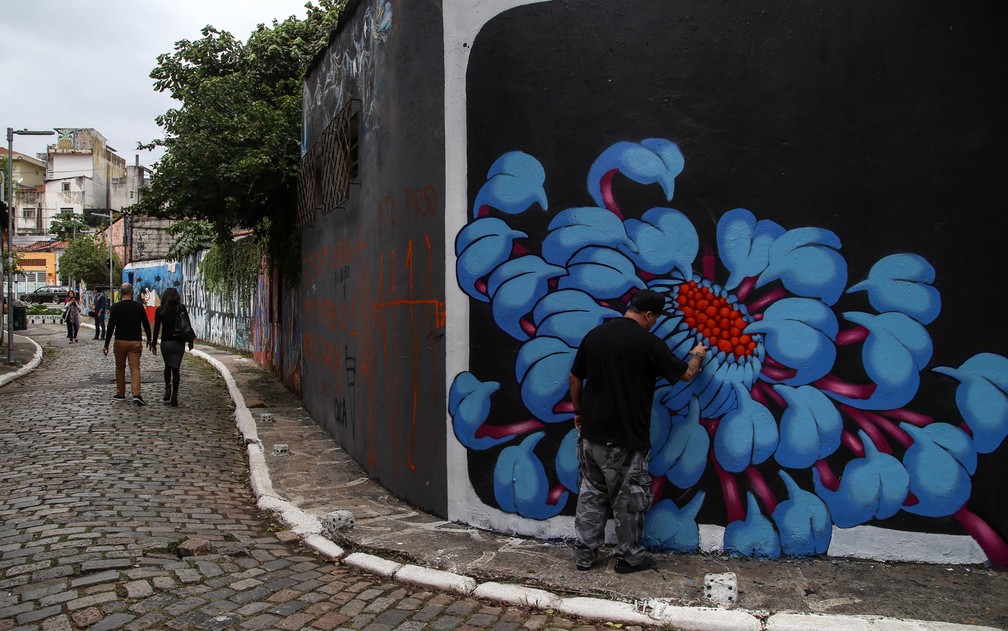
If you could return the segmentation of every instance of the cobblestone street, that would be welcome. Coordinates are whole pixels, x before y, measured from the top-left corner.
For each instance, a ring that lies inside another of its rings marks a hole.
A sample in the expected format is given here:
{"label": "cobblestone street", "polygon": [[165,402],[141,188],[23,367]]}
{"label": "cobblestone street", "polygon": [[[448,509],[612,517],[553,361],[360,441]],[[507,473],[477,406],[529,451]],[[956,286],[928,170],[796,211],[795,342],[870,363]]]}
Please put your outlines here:
{"label": "cobblestone street", "polygon": [[28,333],[45,348],[45,359],[35,372],[0,388],[0,630],[137,629],[480,629],[597,628],[588,623],[541,612],[507,607],[457,595],[421,590],[324,559],[298,544],[298,538],[256,508],[248,480],[248,466],[234,423],[233,410],[222,380],[210,366],[190,357],[183,364],[179,408],[162,405],[161,359],[145,351],[143,365],[145,407],[113,400],[114,359],[103,357],[90,329],[82,329],[79,344],[67,344],[58,325],[36,325]]}

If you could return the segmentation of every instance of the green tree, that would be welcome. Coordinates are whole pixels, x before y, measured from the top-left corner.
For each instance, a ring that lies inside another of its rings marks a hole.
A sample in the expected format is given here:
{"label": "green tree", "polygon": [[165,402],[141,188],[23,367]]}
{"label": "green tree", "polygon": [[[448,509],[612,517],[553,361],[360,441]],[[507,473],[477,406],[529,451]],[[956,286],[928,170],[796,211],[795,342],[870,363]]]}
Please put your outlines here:
{"label": "green tree", "polygon": [[297,168],[300,158],[300,134],[302,83],[307,66],[326,45],[346,0],[320,0],[318,7],[308,2],[304,20],[292,17],[268,26],[260,24],[244,43],[226,31],[205,26],[202,39],[177,41],[174,53],[160,55],[151,76],[158,91],[166,92],[182,104],[155,119],[165,136],[141,148],[165,147],[165,152],[152,177],[151,186],[138,205],[140,211],[157,216],[203,220],[212,224],[218,244],[230,240],[232,227],[252,228],[272,264],[279,264],[289,273],[297,274],[286,262],[299,260],[289,254],[300,249],[295,221]]}
{"label": "green tree", "polygon": [[60,241],[70,241],[79,236],[87,234],[89,227],[82,216],[69,212],[61,212],[52,220],[49,230]]}
{"label": "green tree", "polygon": [[[81,280],[91,287],[108,284],[109,279],[108,260],[109,252],[106,244],[102,243],[92,236],[84,235],[71,240],[59,260],[59,274],[61,279],[66,279],[68,285],[72,285],[74,280]],[[121,264],[113,254],[113,278],[121,278]]]}

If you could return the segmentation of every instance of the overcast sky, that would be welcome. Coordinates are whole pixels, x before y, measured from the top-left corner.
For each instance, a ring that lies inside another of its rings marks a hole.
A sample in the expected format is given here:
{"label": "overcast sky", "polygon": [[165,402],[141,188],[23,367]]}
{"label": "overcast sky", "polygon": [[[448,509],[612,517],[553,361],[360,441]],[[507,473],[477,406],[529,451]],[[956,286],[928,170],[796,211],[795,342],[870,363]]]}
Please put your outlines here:
{"label": "overcast sky", "polygon": [[[155,92],[149,75],[159,54],[173,52],[173,44],[180,39],[199,39],[201,28],[208,24],[231,33],[243,42],[260,22],[268,25],[292,15],[305,17],[304,0],[31,0],[5,7],[0,23],[0,126],[4,128],[43,130],[68,127],[95,128],[129,165],[139,153],[141,163],[151,167],[161,154],[136,149],[137,143],[160,137],[160,129],[153,120],[175,103],[166,95]],[[13,150],[30,155],[43,152],[56,137],[15,136]],[[0,141],[6,149],[6,133]]]}

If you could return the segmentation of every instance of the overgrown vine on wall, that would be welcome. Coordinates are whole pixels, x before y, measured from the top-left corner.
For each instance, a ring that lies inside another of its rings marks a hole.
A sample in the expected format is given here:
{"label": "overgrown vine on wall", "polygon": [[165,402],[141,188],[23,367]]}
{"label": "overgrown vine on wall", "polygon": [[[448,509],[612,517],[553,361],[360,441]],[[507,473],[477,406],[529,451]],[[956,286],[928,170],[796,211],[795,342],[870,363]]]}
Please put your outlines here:
{"label": "overgrown vine on wall", "polygon": [[240,303],[251,300],[257,285],[258,274],[262,257],[262,250],[253,238],[245,238],[237,241],[218,242],[211,246],[199,266],[199,274],[201,281],[207,290],[220,296]]}

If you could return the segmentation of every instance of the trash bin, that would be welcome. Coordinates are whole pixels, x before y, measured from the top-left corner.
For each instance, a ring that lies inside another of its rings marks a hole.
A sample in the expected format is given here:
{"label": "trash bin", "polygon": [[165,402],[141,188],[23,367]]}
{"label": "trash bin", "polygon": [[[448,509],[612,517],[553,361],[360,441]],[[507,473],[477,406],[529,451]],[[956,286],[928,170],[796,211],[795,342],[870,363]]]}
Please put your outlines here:
{"label": "trash bin", "polygon": [[18,302],[13,303],[13,317],[12,330],[27,330],[27,307],[24,303]]}

